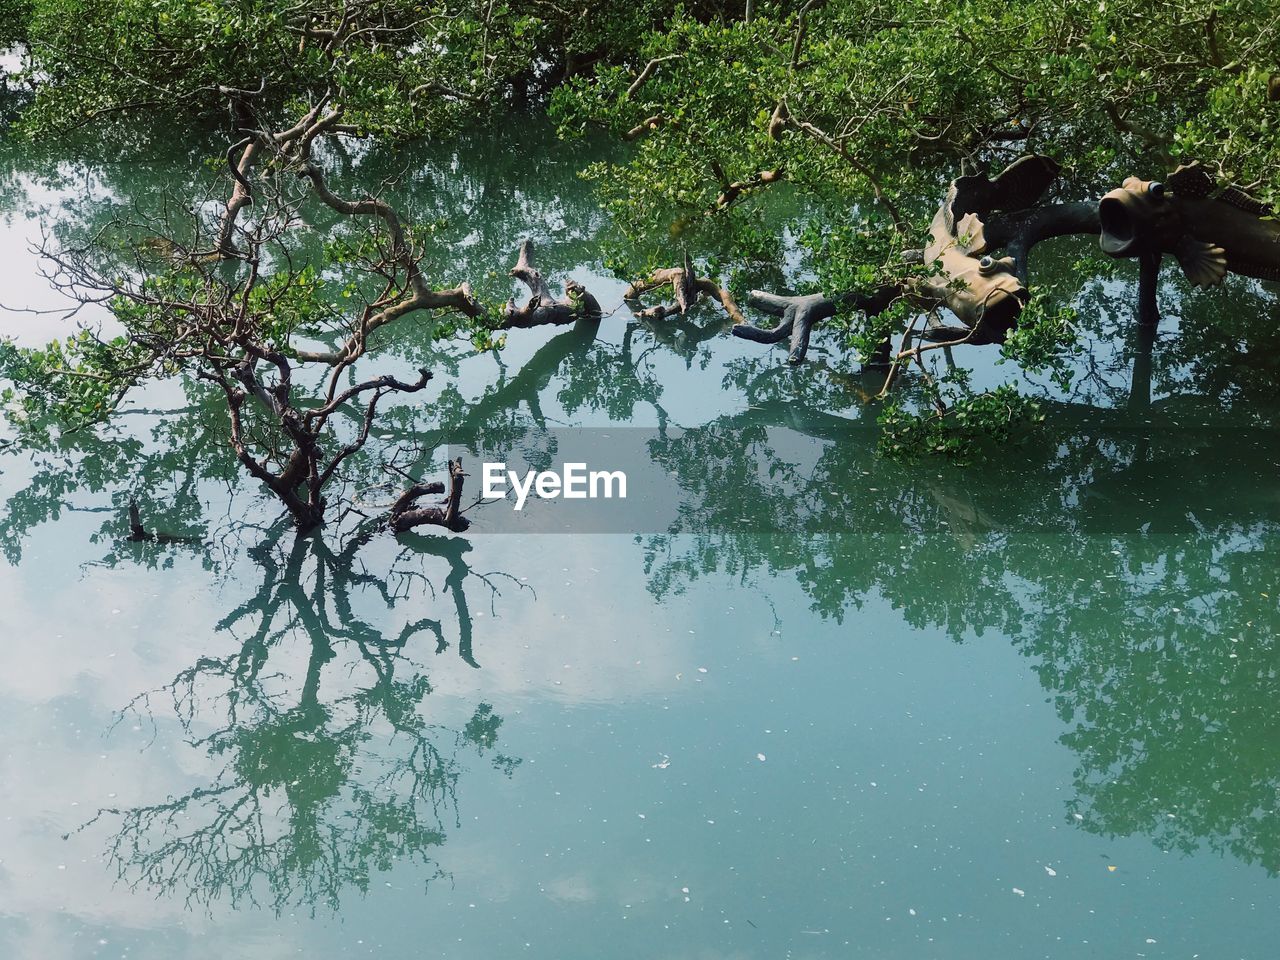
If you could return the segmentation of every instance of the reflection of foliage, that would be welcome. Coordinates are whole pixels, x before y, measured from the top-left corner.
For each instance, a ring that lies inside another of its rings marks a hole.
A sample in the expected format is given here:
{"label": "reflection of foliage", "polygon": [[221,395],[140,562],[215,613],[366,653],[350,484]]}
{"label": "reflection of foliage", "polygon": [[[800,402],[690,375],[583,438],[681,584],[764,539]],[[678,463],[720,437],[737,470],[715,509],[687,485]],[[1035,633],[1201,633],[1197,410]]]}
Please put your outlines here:
{"label": "reflection of foliage", "polygon": [[[406,861],[428,867],[428,880],[443,875],[431,853],[445,841],[447,819],[458,824],[457,793],[463,749],[491,755],[492,766],[510,776],[520,761],[495,751],[502,719],[482,702],[460,732],[429,722],[422,712],[432,684],[402,652],[421,632],[436,636],[436,652],[448,649],[439,620],[407,622],[396,636],[386,636],[354,612],[353,602],[365,591],[390,608],[406,597],[405,585],[423,586],[426,576],[409,566],[380,579],[359,568],[357,553],[365,541],[356,536],[337,554],[317,539],[298,538],[280,555],[281,528],[250,552],[265,574],[261,590],[222,619],[219,628],[232,634],[250,624],[236,652],[224,658],[203,657],[163,688],[192,744],[220,766],[211,783],[157,804],[101,811],[96,820],[117,824],[108,854],[124,880],[165,893],[183,893],[189,905],[221,900],[282,910],[296,906],[338,908],[344,890],[368,891],[372,878]],[[454,597],[462,632],[458,652],[472,666],[469,613],[461,584],[471,572],[463,561],[461,540],[421,540],[401,556],[426,560],[442,554],[452,568],[445,585]],[[285,667],[267,670],[296,633],[308,641],[305,668],[297,678]],[[350,672],[366,677],[325,696],[321,689],[336,683],[342,659]],[[136,698],[130,710],[150,712],[154,693]]]}
{"label": "reflection of foliage", "polygon": [[[1104,834],[1148,833],[1178,850],[1204,842],[1276,871],[1275,772],[1271,635],[1279,620],[1261,544],[1271,545],[1280,518],[1270,480],[1274,475],[1274,300],[1243,283],[1178,304],[1179,321],[1192,335],[1165,334],[1152,356],[1116,325],[1128,319],[1127,290],[1098,282],[1077,297],[1082,335],[1117,344],[1113,353],[1088,357],[1067,403],[1044,397],[1045,426],[999,460],[971,468],[907,468],[874,457],[876,430],[862,403],[882,379],[843,374],[817,363],[787,371],[766,357],[725,363],[724,390],[745,399],[745,410],[655,442],[651,456],[677,476],[683,495],[679,536],[651,537],[644,547],[650,589],[660,601],[699,577],[794,578],[818,615],[839,622],[872,598],[892,604],[907,622],[966,639],[994,630],[1016,640],[1073,730],[1064,741],[1079,755],[1078,796],[1071,806],[1085,828]],[[233,661],[202,661],[191,687],[204,703],[205,683],[221,682],[239,723],[200,740],[226,767],[218,784],[283,803],[313,835],[356,807],[370,771],[408,762],[397,750],[426,731],[415,728],[388,753],[371,729],[419,717],[427,691],[420,675],[408,680],[399,648],[339,603],[360,581],[390,605],[404,598],[393,574],[357,581],[354,558],[304,540],[300,555],[315,564],[315,589],[290,592],[292,554],[262,553],[275,586],[235,613],[227,626],[267,619]],[[497,381],[471,397],[449,385],[423,418],[405,407],[388,411],[389,440],[413,439],[426,456],[449,444],[549,449],[557,414],[598,414],[621,423],[653,411],[662,426],[665,384],[650,362],[661,348],[704,370],[718,363],[706,342],[722,321],[692,312],[677,325],[626,325],[620,346],[595,337],[612,318],[553,335],[519,370],[499,364]],[[0,528],[12,560],[30,528],[68,508],[73,491],[113,490],[112,518],[102,535],[123,529],[120,485],[137,468],[146,517],[162,530],[200,530],[202,509],[198,489],[234,472],[207,421],[194,413],[165,419],[152,441],[176,459],[151,467],[133,440],[77,451],[55,446]],[[439,190],[454,167],[446,157],[424,173],[414,215],[476,232],[475,246],[450,248],[475,265],[491,263],[529,208],[549,218],[554,208],[534,180],[512,192],[457,172],[458,187]],[[317,678],[313,701],[281,701],[262,665],[296,628],[315,638],[306,676]],[[415,540],[409,549],[444,556],[451,570],[442,587],[458,608],[458,652],[472,661],[471,624],[461,586],[469,575],[463,542]],[[344,651],[376,678],[365,693],[318,697],[319,676]],[[562,268],[590,258],[589,204],[584,200],[567,220],[551,262]],[[482,704],[460,734],[443,734],[460,748],[491,750],[497,718]],[[443,748],[438,784],[447,811],[456,781],[456,757]],[[198,794],[170,817],[178,833],[187,814],[230,795]],[[415,362],[434,348],[418,337],[388,351]],[[440,620],[422,620],[394,641],[445,634]],[[493,226],[466,218],[480,204],[500,211]],[[429,846],[428,790],[417,840]],[[171,556],[156,545],[128,546],[138,556]],[[769,531],[768,535],[697,533],[707,529]],[[379,810],[380,824],[408,814]],[[356,163],[390,162],[371,152]],[[236,685],[261,677],[256,691]],[[53,476],[62,467],[87,476]]]}
{"label": "reflection of foliage", "polygon": [[1280,715],[1275,711],[1280,685],[1276,670],[1280,601],[1267,557],[1274,551],[1280,528],[1275,519],[1224,523],[1194,538],[1155,536],[1138,541],[1116,541],[1113,571],[1087,583],[1076,582],[1071,567],[1056,572],[1044,564],[1037,584],[1028,589],[1021,644],[1070,729],[1062,741],[1078,755],[1077,798],[1068,805],[1088,830],[1110,836],[1149,833],[1162,847],[1188,852],[1203,843],[1280,874]]}
{"label": "reflection of foliage", "polygon": [[[794,577],[819,615],[838,621],[872,597],[889,602],[914,627],[942,629],[961,642],[995,628],[1028,656],[1070,730],[1062,741],[1078,754],[1077,797],[1068,805],[1085,829],[1108,835],[1148,834],[1165,847],[1188,851],[1203,843],[1280,873],[1280,755],[1276,750],[1276,643],[1280,606],[1268,555],[1280,533],[1280,507],[1272,491],[1277,462],[1275,430],[1259,425],[1257,407],[1232,411],[1185,395],[1112,412],[1047,403],[1047,426],[1020,449],[980,468],[922,472],[874,459],[859,424],[770,401],[654,445],[654,457],[678,475],[686,500],[675,534],[648,538],[645,556],[651,591],[659,601],[694,579],[722,574],[748,581],[783,575]],[[722,535],[699,531],[731,528],[736,517],[742,528],[772,533]]]}
{"label": "reflection of foliage", "polygon": [[[105,513],[104,522],[91,538],[113,543],[112,551],[102,562],[114,566],[123,556],[151,567],[170,564],[173,552],[155,543],[128,544],[121,539],[127,531],[126,506],[135,499],[143,516],[169,533],[194,535],[206,525],[205,497],[209,486],[229,483],[237,476],[233,457],[213,426],[218,414],[193,393],[191,406],[169,411],[133,411],[146,417],[149,429],[144,437],[134,421],[127,430],[123,421],[103,430],[101,434],[56,438],[24,447],[31,460],[26,486],[11,494],[0,522],[0,549],[10,564],[20,562],[25,541],[38,526],[58,519],[64,512],[82,510]],[[110,503],[95,507],[79,506],[87,495],[110,495]]]}

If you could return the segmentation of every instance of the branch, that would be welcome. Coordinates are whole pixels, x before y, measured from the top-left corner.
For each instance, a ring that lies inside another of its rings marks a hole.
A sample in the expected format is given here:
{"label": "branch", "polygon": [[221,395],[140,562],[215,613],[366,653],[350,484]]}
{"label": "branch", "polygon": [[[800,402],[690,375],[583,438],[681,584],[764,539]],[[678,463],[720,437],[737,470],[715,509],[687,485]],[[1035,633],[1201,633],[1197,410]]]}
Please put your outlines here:
{"label": "branch", "polygon": [[442,526],[454,532],[464,532],[471,524],[462,513],[460,505],[465,475],[460,458],[448,461],[450,478],[448,496],[440,505],[429,507],[417,507],[416,502],[421,496],[443,493],[446,487],[441,483],[415,484],[400,495],[390,511],[390,527],[397,535],[420,525],[435,525]]}
{"label": "branch", "polygon": [[[706,296],[717,301],[735,325],[746,323],[745,318],[730,292],[708,277],[702,278],[697,277],[686,257],[686,267],[667,268],[655,271],[647,277],[634,282],[625,289],[623,297],[636,317],[643,319],[660,319],[673,314],[685,314],[696,302],[699,296]],[[640,295],[668,285],[672,286],[675,303],[646,309],[639,304]]]}
{"label": "branch", "polygon": [[533,245],[530,239],[521,242],[517,262],[509,272],[529,289],[531,296],[523,306],[517,306],[513,298],[508,303],[498,329],[526,328],[550,324],[564,325],[583,319],[598,319],[603,315],[599,303],[579,282],[570,279],[565,286],[566,296],[557,300],[540,272],[533,264]]}
{"label": "branch", "polygon": [[310,430],[314,434],[318,434],[329,414],[343,402],[363,392],[374,390],[367,404],[360,431],[356,438],[342,448],[324,470],[319,472],[316,482],[317,494],[328,482],[344,460],[362,448],[368,439],[376,413],[378,402],[388,392],[414,393],[423,389],[431,378],[431,374],[425,368],[420,370],[419,380],[412,384],[404,383],[389,375],[370,380],[351,388],[312,414],[308,414],[307,421],[310,426],[312,416],[316,416],[316,426]]}
{"label": "branch", "polygon": [[734,336],[760,343],[774,344],[789,336],[790,342],[788,362],[794,366],[805,359],[813,326],[819,321],[833,316],[842,309],[850,307],[861,310],[870,316],[884,311],[901,293],[900,288],[885,286],[870,295],[851,292],[830,296],[815,294],[800,296],[784,296],[757,290],[751,291],[748,302],[763,312],[781,317],[776,327],[766,329],[745,323],[735,326],[732,331]]}
{"label": "branch", "polygon": [[671,54],[650,60],[629,87],[625,95],[629,100],[649,78],[660,64],[682,58],[683,54]]}
{"label": "branch", "polygon": [[474,296],[468,283],[447,290],[433,290],[426,282],[417,259],[409,245],[403,224],[397,211],[383,200],[373,198],[351,201],[338,196],[331,191],[321,171],[309,160],[301,168],[299,176],[309,180],[317,196],[334,211],[347,216],[367,216],[382,220],[390,236],[392,261],[404,271],[409,291],[407,295],[384,308],[365,317],[343,347],[336,351],[296,351],[301,360],[325,363],[333,366],[349,364],[363,354],[369,334],[394,320],[421,309],[453,309],[473,318],[483,315],[485,309]]}
{"label": "branch", "polygon": [[663,114],[659,113],[651,116],[647,118],[640,123],[623,134],[623,139],[627,141],[633,141],[646,133],[651,132],[667,121]]}

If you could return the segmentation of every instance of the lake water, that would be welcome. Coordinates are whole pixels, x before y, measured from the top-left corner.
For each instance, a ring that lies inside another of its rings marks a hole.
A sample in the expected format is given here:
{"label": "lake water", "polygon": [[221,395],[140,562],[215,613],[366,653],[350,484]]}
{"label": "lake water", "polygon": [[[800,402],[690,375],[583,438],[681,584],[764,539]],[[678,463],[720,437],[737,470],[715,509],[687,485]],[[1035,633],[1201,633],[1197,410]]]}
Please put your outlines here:
{"label": "lake water", "polygon": [[[862,381],[828,339],[795,371],[782,353],[732,338],[709,307],[679,331],[636,324],[623,307],[593,327],[515,332],[498,358],[417,336],[369,370],[431,363],[437,379],[384,421],[380,445],[417,440],[438,469],[450,442],[551,451],[559,431],[634,429],[679,501],[671,517],[608,534],[499,533],[480,507],[472,534],[388,536],[348,514],[317,537],[298,540],[227,455],[219,404],[191,385],[164,384],[137,394],[114,426],[78,440],[0,458],[0,957],[58,958],[912,958],[1273,958],[1280,935],[1280,603],[1276,423],[1265,346],[1278,312],[1267,291],[1247,285],[1186,300],[1170,287],[1147,400],[1123,308],[1134,277],[1124,274],[1081,294],[1097,357],[1071,395],[1047,395],[1044,423],[1011,451],[969,467],[879,460]],[[583,280],[610,311],[623,289],[596,261],[602,222],[569,154],[539,140],[518,158],[502,138],[477,137],[454,154],[425,150],[353,160],[357,173],[382,162],[410,172],[405,198],[419,217],[443,220],[439,274],[505,274],[521,236],[535,237],[549,273]],[[155,197],[181,162],[171,158],[113,166],[41,161],[11,150],[1,182],[5,305],[56,308],[28,248],[43,224],[86,218],[101,201]],[[124,509],[135,498],[148,525],[199,541],[169,546],[127,543]],[[1177,334],[1219,323],[1230,378]],[[0,329],[31,343],[63,328],[47,314],[5,315]],[[347,494],[374,516],[388,492],[354,481]],[[980,379],[1007,373],[980,354]]]}

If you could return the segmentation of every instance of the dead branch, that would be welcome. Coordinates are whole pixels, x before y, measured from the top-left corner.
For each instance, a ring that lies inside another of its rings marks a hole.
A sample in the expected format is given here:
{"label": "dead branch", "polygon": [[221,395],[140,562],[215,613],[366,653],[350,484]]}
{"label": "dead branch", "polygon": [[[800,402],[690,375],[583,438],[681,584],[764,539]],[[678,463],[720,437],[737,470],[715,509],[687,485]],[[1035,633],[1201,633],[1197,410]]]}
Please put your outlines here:
{"label": "dead branch", "polygon": [[882,312],[902,293],[898,288],[886,286],[869,295],[849,292],[830,297],[822,294],[813,294],[802,296],[784,296],[756,290],[750,293],[748,302],[763,312],[780,317],[780,321],[775,327],[767,329],[744,323],[733,328],[733,335],[759,343],[773,344],[790,337],[789,362],[794,365],[802,362],[806,355],[813,326],[819,321],[834,316],[839,310],[851,307],[872,315]]}
{"label": "dead branch", "polygon": [[462,513],[460,505],[465,476],[460,458],[449,461],[449,480],[448,495],[440,504],[427,507],[417,507],[417,500],[421,497],[445,492],[445,485],[438,481],[423,484],[417,483],[405,490],[391,508],[389,518],[390,527],[396,534],[403,533],[417,526],[428,525],[442,526],[453,532],[463,532],[470,526],[470,522]]}
{"label": "dead branch", "polygon": [[[638,319],[659,320],[675,314],[684,315],[694,306],[700,296],[705,296],[718,302],[734,324],[745,324],[745,319],[732,294],[709,277],[701,278],[697,276],[686,253],[684,267],[658,269],[645,278],[635,281],[624,290],[623,298]],[[644,309],[640,299],[642,295],[669,285],[673,292],[674,302]]]}
{"label": "dead branch", "polygon": [[563,325],[586,319],[598,319],[603,315],[598,300],[576,281],[570,280],[565,284],[565,297],[556,298],[539,270],[533,265],[533,242],[527,238],[521,243],[517,261],[509,272],[530,290],[530,296],[524,305],[518,306],[513,298],[508,302],[498,329],[526,328],[544,325]]}

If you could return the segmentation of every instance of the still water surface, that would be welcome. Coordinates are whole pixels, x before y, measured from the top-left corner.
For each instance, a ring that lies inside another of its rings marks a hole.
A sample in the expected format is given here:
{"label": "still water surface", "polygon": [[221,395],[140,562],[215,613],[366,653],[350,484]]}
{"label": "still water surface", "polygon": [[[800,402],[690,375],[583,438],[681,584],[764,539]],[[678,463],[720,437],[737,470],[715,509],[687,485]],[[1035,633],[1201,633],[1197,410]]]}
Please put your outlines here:
{"label": "still water surface", "polygon": [[[482,511],[474,535],[387,537],[347,517],[320,537],[297,541],[220,447],[220,409],[197,389],[168,385],[138,395],[118,426],[74,444],[0,459],[0,718],[0,957],[787,958],[1273,957],[1280,938],[1280,615],[1274,553],[1280,522],[1272,409],[1238,391],[1211,388],[1174,333],[1198,315],[1276,316],[1266,292],[1252,287],[1184,306],[1170,290],[1151,403],[1134,402],[1131,347],[1104,354],[1074,395],[1050,397],[1045,425],[1007,458],[967,468],[880,461],[853,376],[830,355],[793,372],[782,355],[726,336],[711,312],[675,333],[638,326],[623,309],[590,329],[520,332],[498,359],[419,341],[386,364],[434,363],[433,393],[387,419],[384,441],[415,437],[436,455],[464,433],[535,447],[563,426],[669,428],[651,454],[685,494],[676,523],[619,535],[485,535]],[[583,279],[609,309],[622,289],[595,261],[599,217],[564,154],[533,143],[538,163],[515,162],[504,145],[477,141],[456,154],[400,153],[418,215],[442,217],[467,270],[504,270],[521,235],[536,235],[550,271]],[[157,193],[173,160],[89,169],[12,155],[3,177],[5,304],[51,306],[26,247],[42,222],[85,215],[86,199]],[[128,544],[122,510],[136,496],[152,526],[194,536],[192,545]],[[1110,287],[1086,294],[1100,340],[1125,326]],[[3,329],[32,342],[58,327],[50,315],[8,316]]]}

